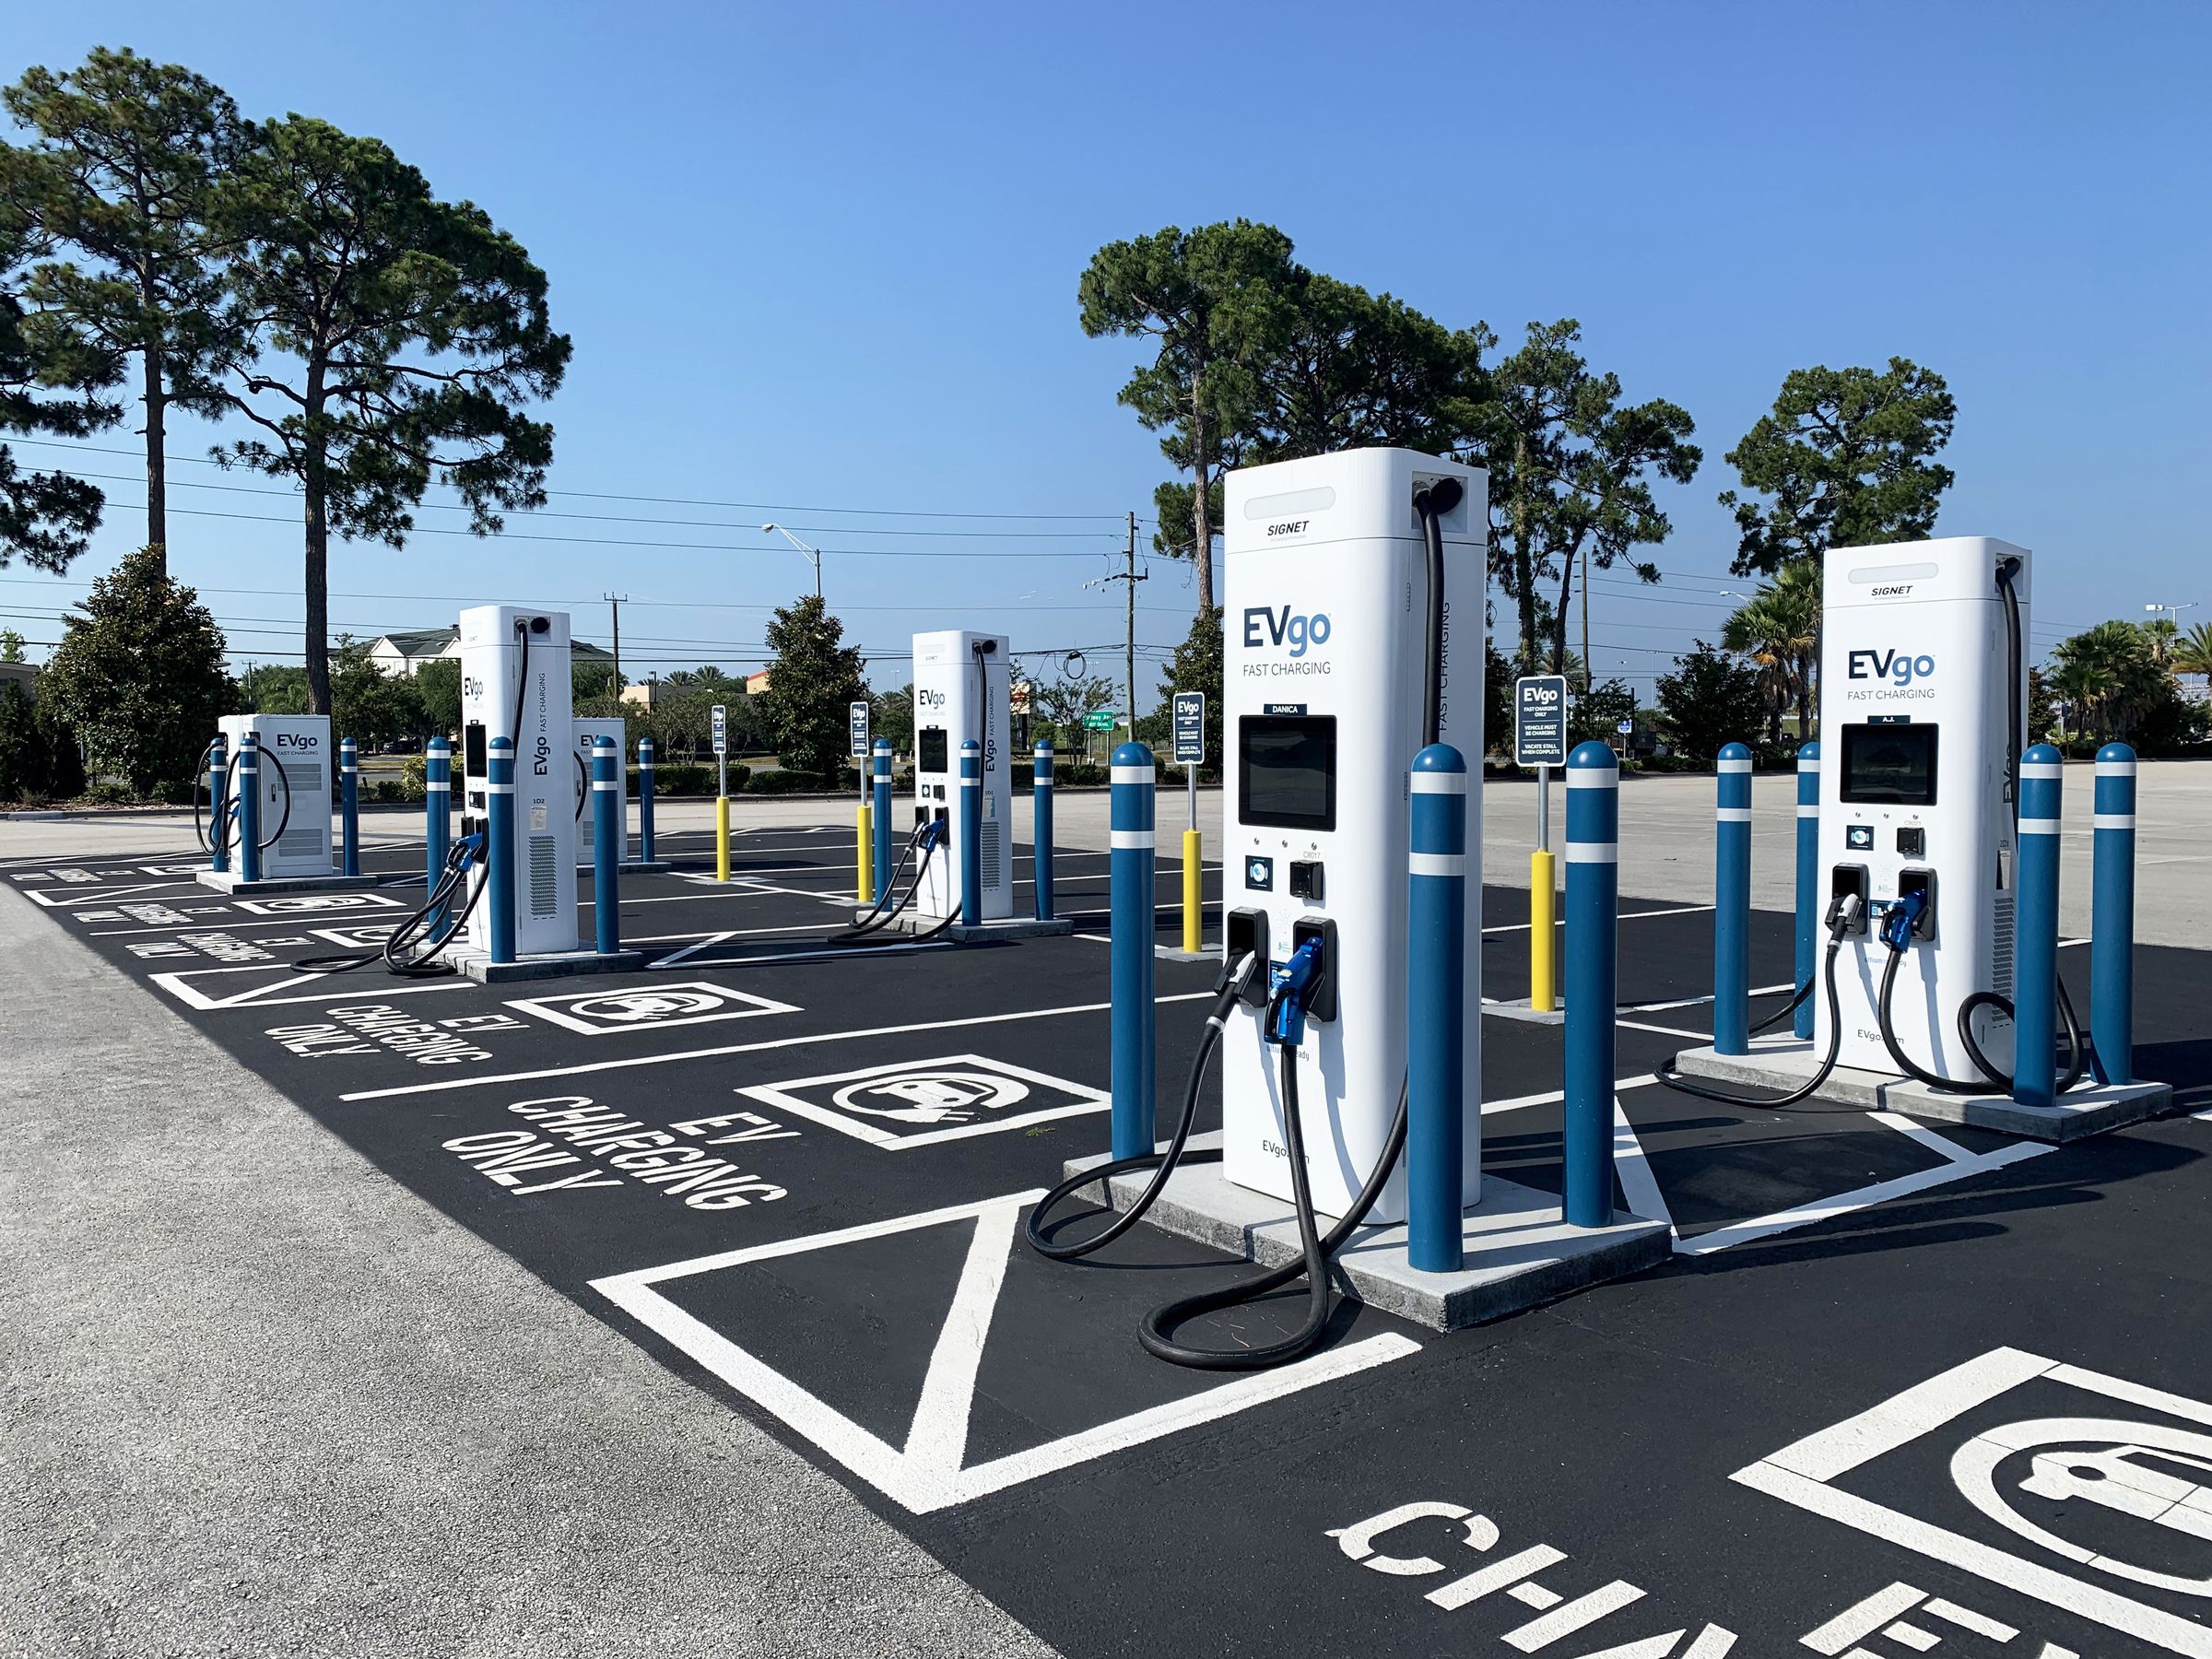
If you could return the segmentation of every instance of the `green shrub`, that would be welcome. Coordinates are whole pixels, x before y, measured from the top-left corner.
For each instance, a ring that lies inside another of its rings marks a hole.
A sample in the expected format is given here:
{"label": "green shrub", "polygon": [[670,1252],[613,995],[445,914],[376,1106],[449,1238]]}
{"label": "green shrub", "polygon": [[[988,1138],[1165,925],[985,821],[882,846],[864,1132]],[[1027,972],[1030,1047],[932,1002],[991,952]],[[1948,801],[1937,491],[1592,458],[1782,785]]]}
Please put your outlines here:
{"label": "green shrub", "polygon": [[[677,762],[655,766],[655,799],[710,797],[715,793],[716,769],[711,765]],[[729,767],[729,786],[733,794],[744,788],[749,770],[737,764]],[[641,774],[633,766],[629,772],[629,787],[632,800],[639,798],[641,788]]]}
{"label": "green shrub", "polygon": [[126,784],[119,781],[109,779],[92,784],[86,790],[83,799],[95,806],[110,806],[126,804],[134,798]]}
{"label": "green shrub", "polygon": [[748,788],[753,794],[783,794],[823,792],[826,787],[819,778],[804,772],[784,769],[762,773],[749,780]]}

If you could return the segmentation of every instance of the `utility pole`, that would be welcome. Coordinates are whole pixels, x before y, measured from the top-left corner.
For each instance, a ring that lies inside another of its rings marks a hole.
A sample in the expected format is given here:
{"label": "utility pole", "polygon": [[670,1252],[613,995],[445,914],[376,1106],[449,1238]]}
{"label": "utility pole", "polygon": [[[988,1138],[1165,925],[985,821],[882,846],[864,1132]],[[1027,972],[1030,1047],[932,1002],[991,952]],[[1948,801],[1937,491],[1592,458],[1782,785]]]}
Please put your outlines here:
{"label": "utility pole", "polygon": [[1149,578],[1136,570],[1136,516],[1133,511],[1127,514],[1127,536],[1124,571],[1081,584],[1086,591],[1116,582],[1125,585],[1125,625],[1124,655],[1126,713],[1131,741],[1135,740],[1136,712],[1135,681],[1135,584]]}
{"label": "utility pole", "polygon": [[619,604],[629,596],[608,593],[603,595],[610,605],[612,623],[612,646],[614,678],[614,694],[618,703],[622,688],[620,663],[619,619]]}
{"label": "utility pole", "polygon": [[1584,671],[1583,696],[1590,695],[1594,677],[1594,667],[1591,653],[1589,629],[1589,579],[1588,550],[1586,543],[1580,554],[1582,565],[1580,598],[1581,606],[1581,640]]}
{"label": "utility pole", "polygon": [[1135,708],[1134,665],[1135,590],[1138,578],[1135,569],[1135,546],[1136,525],[1135,512],[1130,511],[1127,521],[1127,565],[1125,574],[1125,669],[1130,741],[1135,742]]}

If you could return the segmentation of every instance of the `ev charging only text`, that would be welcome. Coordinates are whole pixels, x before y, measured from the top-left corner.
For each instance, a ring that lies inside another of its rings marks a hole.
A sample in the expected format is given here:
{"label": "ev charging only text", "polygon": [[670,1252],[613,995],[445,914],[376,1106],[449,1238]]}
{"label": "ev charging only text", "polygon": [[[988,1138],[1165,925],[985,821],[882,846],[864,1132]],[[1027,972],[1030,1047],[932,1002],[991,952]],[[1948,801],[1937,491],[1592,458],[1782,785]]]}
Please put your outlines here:
{"label": "ev charging only text", "polygon": [[529,1122],[530,1127],[461,1135],[444,1142],[442,1147],[491,1181],[520,1194],[549,1191],[603,1189],[636,1182],[659,1189],[696,1211],[721,1211],[781,1201],[789,1192],[747,1169],[736,1154],[720,1155],[702,1149],[800,1137],[800,1133],[756,1112],[737,1112],[682,1121],[658,1130],[582,1096],[558,1096],[514,1102],[507,1110]]}

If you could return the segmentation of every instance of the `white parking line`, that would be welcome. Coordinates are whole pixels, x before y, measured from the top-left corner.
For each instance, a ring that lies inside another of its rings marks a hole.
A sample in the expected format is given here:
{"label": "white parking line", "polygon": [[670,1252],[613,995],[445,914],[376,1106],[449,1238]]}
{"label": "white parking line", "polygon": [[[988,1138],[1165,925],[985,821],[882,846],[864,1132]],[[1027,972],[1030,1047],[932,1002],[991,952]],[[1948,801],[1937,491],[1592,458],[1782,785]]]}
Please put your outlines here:
{"label": "white parking line", "polygon": [[1984,1154],[1948,1163],[1829,1198],[1819,1199],[1763,1217],[1737,1222],[1677,1243],[1677,1253],[1693,1256],[1710,1254],[1789,1230],[1793,1230],[2057,1150],[2057,1146],[2022,1142]]}
{"label": "white parking line", "polygon": [[[476,1076],[345,1094],[338,1098],[347,1102],[402,1097],[635,1068],[706,1058],[877,1037],[1010,1023],[1109,1011],[1110,1001],[1046,1008],[792,1037],[491,1076]],[[1210,999],[1215,993],[1206,991],[1158,996],[1156,1006]]]}

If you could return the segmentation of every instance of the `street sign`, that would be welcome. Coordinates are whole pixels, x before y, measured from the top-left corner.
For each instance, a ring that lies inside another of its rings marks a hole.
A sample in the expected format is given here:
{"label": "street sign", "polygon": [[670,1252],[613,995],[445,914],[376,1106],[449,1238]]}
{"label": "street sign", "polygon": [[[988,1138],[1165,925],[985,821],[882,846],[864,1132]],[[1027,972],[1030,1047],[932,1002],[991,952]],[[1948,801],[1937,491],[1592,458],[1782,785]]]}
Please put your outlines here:
{"label": "street sign", "polygon": [[1205,761],[1205,694],[1201,692],[1175,692],[1172,702],[1173,759],[1178,765],[1201,764]]}
{"label": "street sign", "polygon": [[712,707],[712,749],[718,759],[727,756],[727,727],[726,706],[718,704]]}
{"label": "street sign", "polygon": [[851,758],[861,759],[867,758],[870,748],[870,705],[867,701],[854,700],[849,704],[849,742]]}
{"label": "street sign", "polygon": [[1616,729],[1618,734],[1625,736],[1632,735],[1634,730],[1634,724],[1632,719],[1623,719],[1617,724]]}
{"label": "street sign", "polygon": [[1514,715],[1514,760],[1517,765],[1527,767],[1564,766],[1567,759],[1567,681],[1563,676],[1534,676],[1518,678],[1515,683]]}
{"label": "street sign", "polygon": [[1085,730],[1098,732],[1112,731],[1118,723],[1117,718],[1112,710],[1098,710],[1086,714],[1083,718],[1082,724]]}

